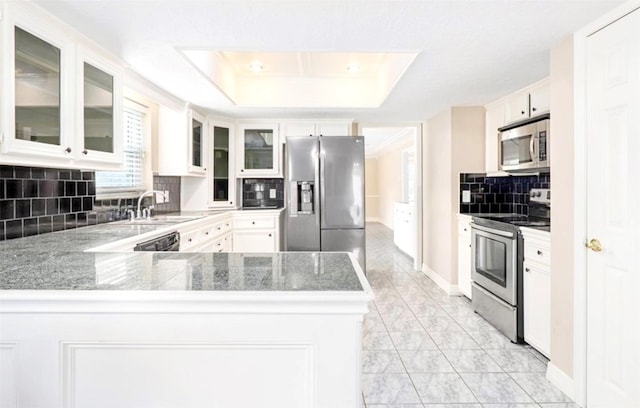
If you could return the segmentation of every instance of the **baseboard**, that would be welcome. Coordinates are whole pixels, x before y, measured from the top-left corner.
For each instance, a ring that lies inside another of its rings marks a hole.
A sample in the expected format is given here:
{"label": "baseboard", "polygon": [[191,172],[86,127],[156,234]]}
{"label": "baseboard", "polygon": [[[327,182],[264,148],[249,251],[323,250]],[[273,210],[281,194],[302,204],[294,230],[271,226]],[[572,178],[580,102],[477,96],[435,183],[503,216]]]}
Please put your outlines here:
{"label": "baseboard", "polygon": [[462,295],[457,286],[448,282],[441,276],[424,264],[422,264],[422,272],[428,277],[436,283],[436,285],[445,291],[445,293],[451,296],[458,296]]}
{"label": "baseboard", "polygon": [[382,223],[381,222],[380,218],[376,217],[366,217],[365,222],[380,223]]}
{"label": "baseboard", "polygon": [[549,381],[559,389],[570,398],[575,401],[576,399],[576,388],[574,379],[570,377],[560,369],[551,362],[549,362],[547,366],[546,377]]}

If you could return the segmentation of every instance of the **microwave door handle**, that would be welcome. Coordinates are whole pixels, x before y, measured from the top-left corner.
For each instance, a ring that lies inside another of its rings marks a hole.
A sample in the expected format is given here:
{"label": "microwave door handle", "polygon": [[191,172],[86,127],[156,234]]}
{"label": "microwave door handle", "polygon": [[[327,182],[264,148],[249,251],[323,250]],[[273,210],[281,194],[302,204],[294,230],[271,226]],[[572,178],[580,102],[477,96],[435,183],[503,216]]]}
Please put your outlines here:
{"label": "microwave door handle", "polygon": [[537,153],[536,155],[535,148],[535,139],[536,139],[535,135],[533,135],[531,136],[530,145],[530,151],[531,161],[534,162],[536,161]]}

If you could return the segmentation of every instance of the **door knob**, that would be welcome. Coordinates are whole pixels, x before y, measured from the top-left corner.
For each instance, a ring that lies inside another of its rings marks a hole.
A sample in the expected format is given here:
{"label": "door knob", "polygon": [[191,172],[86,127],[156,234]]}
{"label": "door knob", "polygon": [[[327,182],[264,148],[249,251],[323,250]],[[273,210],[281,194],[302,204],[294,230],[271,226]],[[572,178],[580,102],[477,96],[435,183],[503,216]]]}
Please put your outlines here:
{"label": "door knob", "polygon": [[591,239],[587,244],[586,242],[585,246],[595,252],[600,252],[602,251],[602,247],[600,242],[599,240],[594,238],[595,239]]}

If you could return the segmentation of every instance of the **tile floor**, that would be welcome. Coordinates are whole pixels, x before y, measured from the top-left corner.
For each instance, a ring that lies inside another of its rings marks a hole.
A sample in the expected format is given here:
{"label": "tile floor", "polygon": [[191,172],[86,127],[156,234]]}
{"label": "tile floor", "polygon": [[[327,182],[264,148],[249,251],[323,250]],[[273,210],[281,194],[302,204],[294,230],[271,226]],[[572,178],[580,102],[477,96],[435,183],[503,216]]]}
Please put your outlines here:
{"label": "tile floor", "polygon": [[515,345],[472,311],[470,302],[465,297],[450,297],[422,273],[413,270],[412,260],[398,250],[393,244],[392,231],[381,224],[371,223],[367,225],[367,277],[376,297],[364,321],[363,336],[363,407],[382,408],[578,408],[574,403],[545,378],[547,360],[529,346]]}

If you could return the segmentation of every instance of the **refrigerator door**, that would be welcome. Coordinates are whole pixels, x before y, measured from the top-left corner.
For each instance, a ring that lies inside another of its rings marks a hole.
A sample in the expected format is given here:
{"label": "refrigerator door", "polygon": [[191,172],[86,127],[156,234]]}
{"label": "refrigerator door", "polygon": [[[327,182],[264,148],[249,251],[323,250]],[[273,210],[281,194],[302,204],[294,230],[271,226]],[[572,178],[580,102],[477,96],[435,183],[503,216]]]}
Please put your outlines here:
{"label": "refrigerator door", "polygon": [[365,229],[334,229],[330,230],[321,230],[321,251],[341,251],[352,252],[356,256],[363,271],[366,271],[365,266]]}
{"label": "refrigerator door", "polygon": [[365,166],[364,153],[364,140],[362,136],[352,137],[347,136],[343,137],[320,137],[320,172],[321,194],[321,229],[365,228],[364,200]]}
{"label": "refrigerator door", "polygon": [[285,183],[286,205],[285,234],[285,249],[293,251],[320,251],[320,215],[319,170],[318,166],[319,146],[317,137],[289,137],[286,142],[286,178]]}

